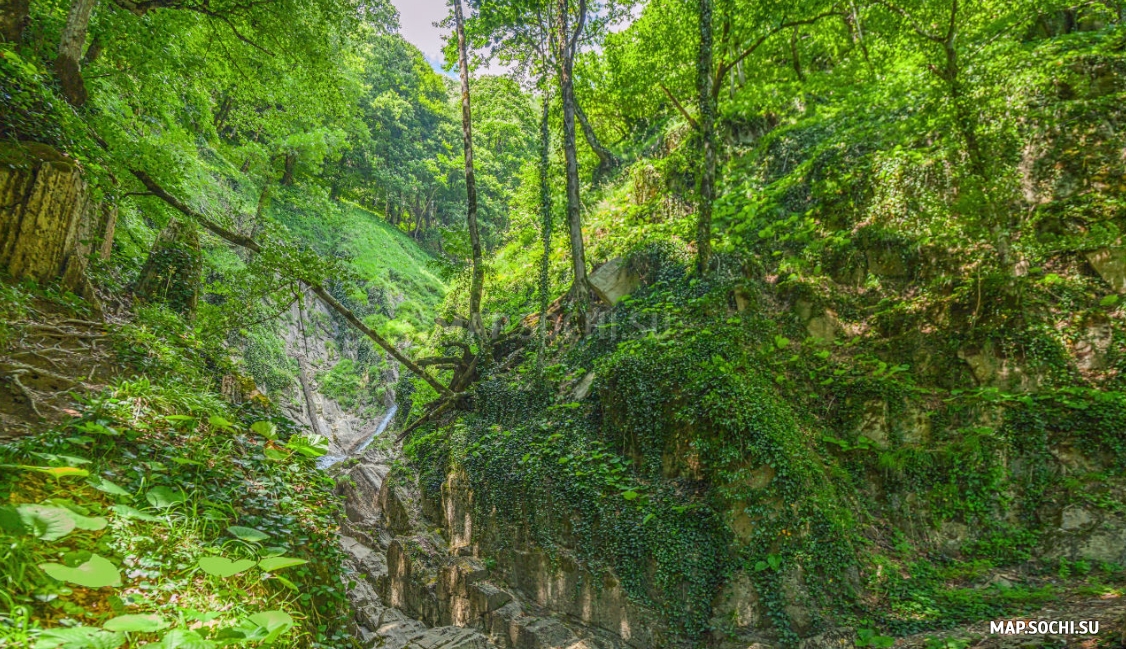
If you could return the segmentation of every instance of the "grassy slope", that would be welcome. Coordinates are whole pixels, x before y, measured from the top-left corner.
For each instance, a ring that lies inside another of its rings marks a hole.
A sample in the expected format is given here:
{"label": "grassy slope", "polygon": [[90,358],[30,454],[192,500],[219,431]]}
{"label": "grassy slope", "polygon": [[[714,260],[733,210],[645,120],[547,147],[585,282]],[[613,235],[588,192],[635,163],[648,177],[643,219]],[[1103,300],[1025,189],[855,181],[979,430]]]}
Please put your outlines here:
{"label": "grassy slope", "polygon": [[379,293],[380,304],[367,304],[377,311],[372,317],[381,330],[401,337],[429,329],[447,290],[446,285],[431,266],[431,257],[409,236],[388,224],[379,216],[354,204],[331,204],[326,201],[302,204],[283,195],[271,211],[271,216],[286,226],[295,237],[323,254],[346,258],[349,266],[363,282],[362,291],[353,291],[354,296],[362,302],[369,303],[368,294]]}

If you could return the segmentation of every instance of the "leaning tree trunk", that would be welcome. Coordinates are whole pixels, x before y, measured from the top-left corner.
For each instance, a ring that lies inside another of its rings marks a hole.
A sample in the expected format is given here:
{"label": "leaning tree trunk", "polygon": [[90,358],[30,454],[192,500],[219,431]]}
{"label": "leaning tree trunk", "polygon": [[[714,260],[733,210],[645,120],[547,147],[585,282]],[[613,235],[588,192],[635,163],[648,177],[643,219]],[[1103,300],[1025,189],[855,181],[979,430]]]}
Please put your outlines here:
{"label": "leaning tree trunk", "polygon": [[0,0],[0,40],[13,43],[22,43],[24,31],[28,22],[30,5],[29,0]]}
{"label": "leaning tree trunk", "polygon": [[69,103],[77,107],[83,105],[87,99],[87,93],[81,73],[80,61],[85,43],[90,16],[97,0],[72,0],[66,24],[59,42],[58,55],[55,61],[55,71],[59,78],[64,96]]}
{"label": "leaning tree trunk", "polygon": [[133,293],[140,301],[165,304],[174,311],[189,317],[195,314],[201,280],[202,260],[198,235],[194,229],[174,219],[159,234],[136,282]]}
{"label": "leaning tree trunk", "polygon": [[478,209],[474,170],[472,134],[472,124],[467,53],[461,0],[454,0],[455,18],[458,42],[464,151],[467,200],[467,220],[472,250],[472,271],[469,314],[471,331],[477,336],[479,344],[485,344],[484,328],[481,313],[484,271],[482,256],[482,248],[478,229],[477,216]]}
{"label": "leaning tree trunk", "polygon": [[712,204],[714,199],[715,167],[716,163],[715,146],[715,101],[712,90],[713,44],[712,22],[713,0],[699,0],[699,20],[700,40],[697,67],[698,88],[700,108],[700,119],[702,158],[697,230],[697,271],[702,275],[707,273],[711,257],[711,238]]}
{"label": "leaning tree trunk", "polygon": [[580,104],[574,102],[575,113],[588,144],[595,153],[599,160],[599,164],[594,173],[594,182],[598,183],[610,173],[619,166],[620,162],[609,149],[602,145],[597,136]]}
{"label": "leaning tree trunk", "polygon": [[558,0],[559,12],[559,24],[558,37],[561,62],[560,71],[560,86],[563,110],[564,139],[563,143],[566,165],[567,212],[574,280],[572,288],[572,297],[581,307],[589,302],[589,293],[581,219],[580,187],[576,146],[575,117],[575,102],[573,90],[573,61],[574,53],[568,29],[567,0]]}

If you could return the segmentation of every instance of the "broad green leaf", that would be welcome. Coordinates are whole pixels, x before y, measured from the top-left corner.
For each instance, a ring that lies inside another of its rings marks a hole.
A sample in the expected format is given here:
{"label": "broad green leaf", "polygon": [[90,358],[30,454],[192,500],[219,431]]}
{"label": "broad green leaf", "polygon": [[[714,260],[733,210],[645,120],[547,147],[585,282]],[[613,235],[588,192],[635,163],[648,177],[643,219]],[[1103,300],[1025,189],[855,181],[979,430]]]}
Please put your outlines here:
{"label": "broad green leaf", "polygon": [[74,520],[76,529],[91,531],[96,531],[104,529],[108,525],[108,520],[103,517],[95,517],[83,516],[68,510],[69,515]]}
{"label": "broad green leaf", "polygon": [[33,649],[116,649],[125,643],[125,635],[92,627],[79,626],[81,627],[59,628],[45,629],[38,637]]}
{"label": "broad green leaf", "polygon": [[95,475],[88,478],[87,483],[96,489],[110,495],[116,496],[131,497],[131,493],[113,482]]}
{"label": "broad green leaf", "polygon": [[268,539],[270,535],[253,528],[241,526],[228,526],[227,531],[234,536],[244,541],[255,543],[259,543]]}
{"label": "broad green leaf", "polygon": [[24,528],[32,535],[41,540],[48,541],[55,541],[65,536],[75,529],[76,525],[71,512],[64,508],[51,506],[24,504],[18,507],[19,515]]}
{"label": "broad green leaf", "polygon": [[624,499],[628,501],[635,500],[640,495],[635,491],[631,490],[627,490],[621,494]]}
{"label": "broad green leaf", "polygon": [[248,620],[263,629],[267,631],[268,635],[263,640],[264,644],[269,644],[273,642],[283,633],[289,630],[294,624],[294,619],[283,611],[272,610],[259,613],[249,616]]}
{"label": "broad green leaf", "polygon": [[323,456],[328,452],[329,441],[325,436],[313,434],[315,435],[295,435],[286,443],[286,447],[309,458],[317,458]]}
{"label": "broad green leaf", "polygon": [[118,504],[111,507],[112,510],[120,516],[125,518],[151,522],[156,522],[161,520],[160,518],[143,512],[130,506]]}
{"label": "broad green leaf", "polygon": [[107,559],[95,554],[89,560],[75,568],[71,568],[61,564],[53,563],[40,564],[40,568],[52,578],[88,588],[100,588],[108,586],[120,586],[122,582],[120,573],[116,566]]}
{"label": "broad green leaf", "polygon": [[278,461],[287,459],[290,454],[276,449],[268,447],[264,449],[264,454],[267,459]]}
{"label": "broad green leaf", "polygon": [[306,564],[308,561],[300,559],[288,557],[269,557],[259,561],[259,566],[263,571],[271,572],[290,567]]}
{"label": "broad green leaf", "polygon": [[209,419],[209,423],[213,426],[223,429],[228,429],[234,426],[234,423],[222,417],[218,416],[210,416]]}
{"label": "broad green leaf", "polygon": [[277,425],[270,421],[259,421],[250,426],[250,430],[259,434],[269,440],[277,440]]}
{"label": "broad green leaf", "polygon": [[256,562],[252,560],[245,559],[234,561],[224,557],[204,557],[199,559],[198,564],[201,570],[210,575],[219,577],[224,579],[241,573],[255,566]]}
{"label": "broad green leaf", "polygon": [[102,627],[110,631],[151,633],[163,630],[169,626],[169,622],[159,615],[155,614],[130,614],[116,617],[105,622]]}
{"label": "broad green leaf", "polygon": [[150,490],[146,495],[146,499],[153,507],[161,509],[166,509],[178,504],[183,503],[187,498],[183,491],[179,490],[174,490],[166,486],[157,486]]}

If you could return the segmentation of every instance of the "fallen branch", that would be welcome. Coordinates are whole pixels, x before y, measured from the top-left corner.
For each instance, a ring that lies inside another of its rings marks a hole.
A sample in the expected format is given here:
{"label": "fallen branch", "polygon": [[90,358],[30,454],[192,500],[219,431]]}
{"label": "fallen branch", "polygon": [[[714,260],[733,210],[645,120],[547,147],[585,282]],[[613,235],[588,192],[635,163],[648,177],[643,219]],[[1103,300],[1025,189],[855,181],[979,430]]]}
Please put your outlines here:
{"label": "fallen branch", "polygon": [[[339,302],[319,283],[301,279],[304,284],[328,306],[334,310],[353,326],[369,338],[420,378],[424,380],[441,395],[448,397],[452,396],[451,389],[444,386],[435,378],[397,349],[388,341],[362,322],[354,313]],[[228,230],[187,206],[165,190],[146,173],[139,170],[129,170],[152,194],[214,234],[234,244],[256,253],[262,253],[262,247],[252,238]]]}

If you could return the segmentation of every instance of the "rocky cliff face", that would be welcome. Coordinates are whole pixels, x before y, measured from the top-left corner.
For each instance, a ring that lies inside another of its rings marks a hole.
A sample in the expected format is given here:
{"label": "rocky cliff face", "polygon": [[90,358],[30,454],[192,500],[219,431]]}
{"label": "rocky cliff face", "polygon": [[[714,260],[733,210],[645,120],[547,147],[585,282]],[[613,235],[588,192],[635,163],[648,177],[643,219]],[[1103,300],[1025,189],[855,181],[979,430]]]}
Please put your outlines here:
{"label": "rocky cliff face", "polygon": [[627,600],[615,578],[595,573],[565,554],[551,555],[529,543],[515,551],[492,555],[485,540],[475,535],[469,488],[461,475],[451,473],[438,500],[425,500],[414,482],[402,469],[391,470],[391,456],[373,449],[340,482],[348,513],[341,544],[351,557],[351,567],[357,582],[351,598],[356,609],[357,635],[369,646],[389,649],[442,647],[448,649],[621,649],[657,646],[662,627],[653,614]]}
{"label": "rocky cliff face", "polygon": [[0,146],[0,265],[14,278],[26,277],[42,283],[60,280],[64,286],[79,293],[90,293],[84,275],[91,253],[107,259],[116,221],[116,210],[109,206],[96,205],[91,199],[79,165],[50,147],[36,144],[16,145]]}
{"label": "rocky cliff face", "polygon": [[[352,411],[324,393],[316,381],[318,373],[327,371],[346,357],[356,361],[354,349],[338,349],[333,341],[343,335],[352,335],[350,331],[342,331],[325,306],[314,297],[307,295],[303,305],[294,304],[283,316],[282,336],[287,355],[298,362],[298,384],[279,405],[287,416],[313,432],[327,437],[330,441],[330,461],[338,461],[350,456],[380,427],[388,413],[394,406],[394,392],[389,388],[385,393],[382,413]],[[390,387],[398,380],[398,371],[393,365],[385,374],[371,379]]]}

